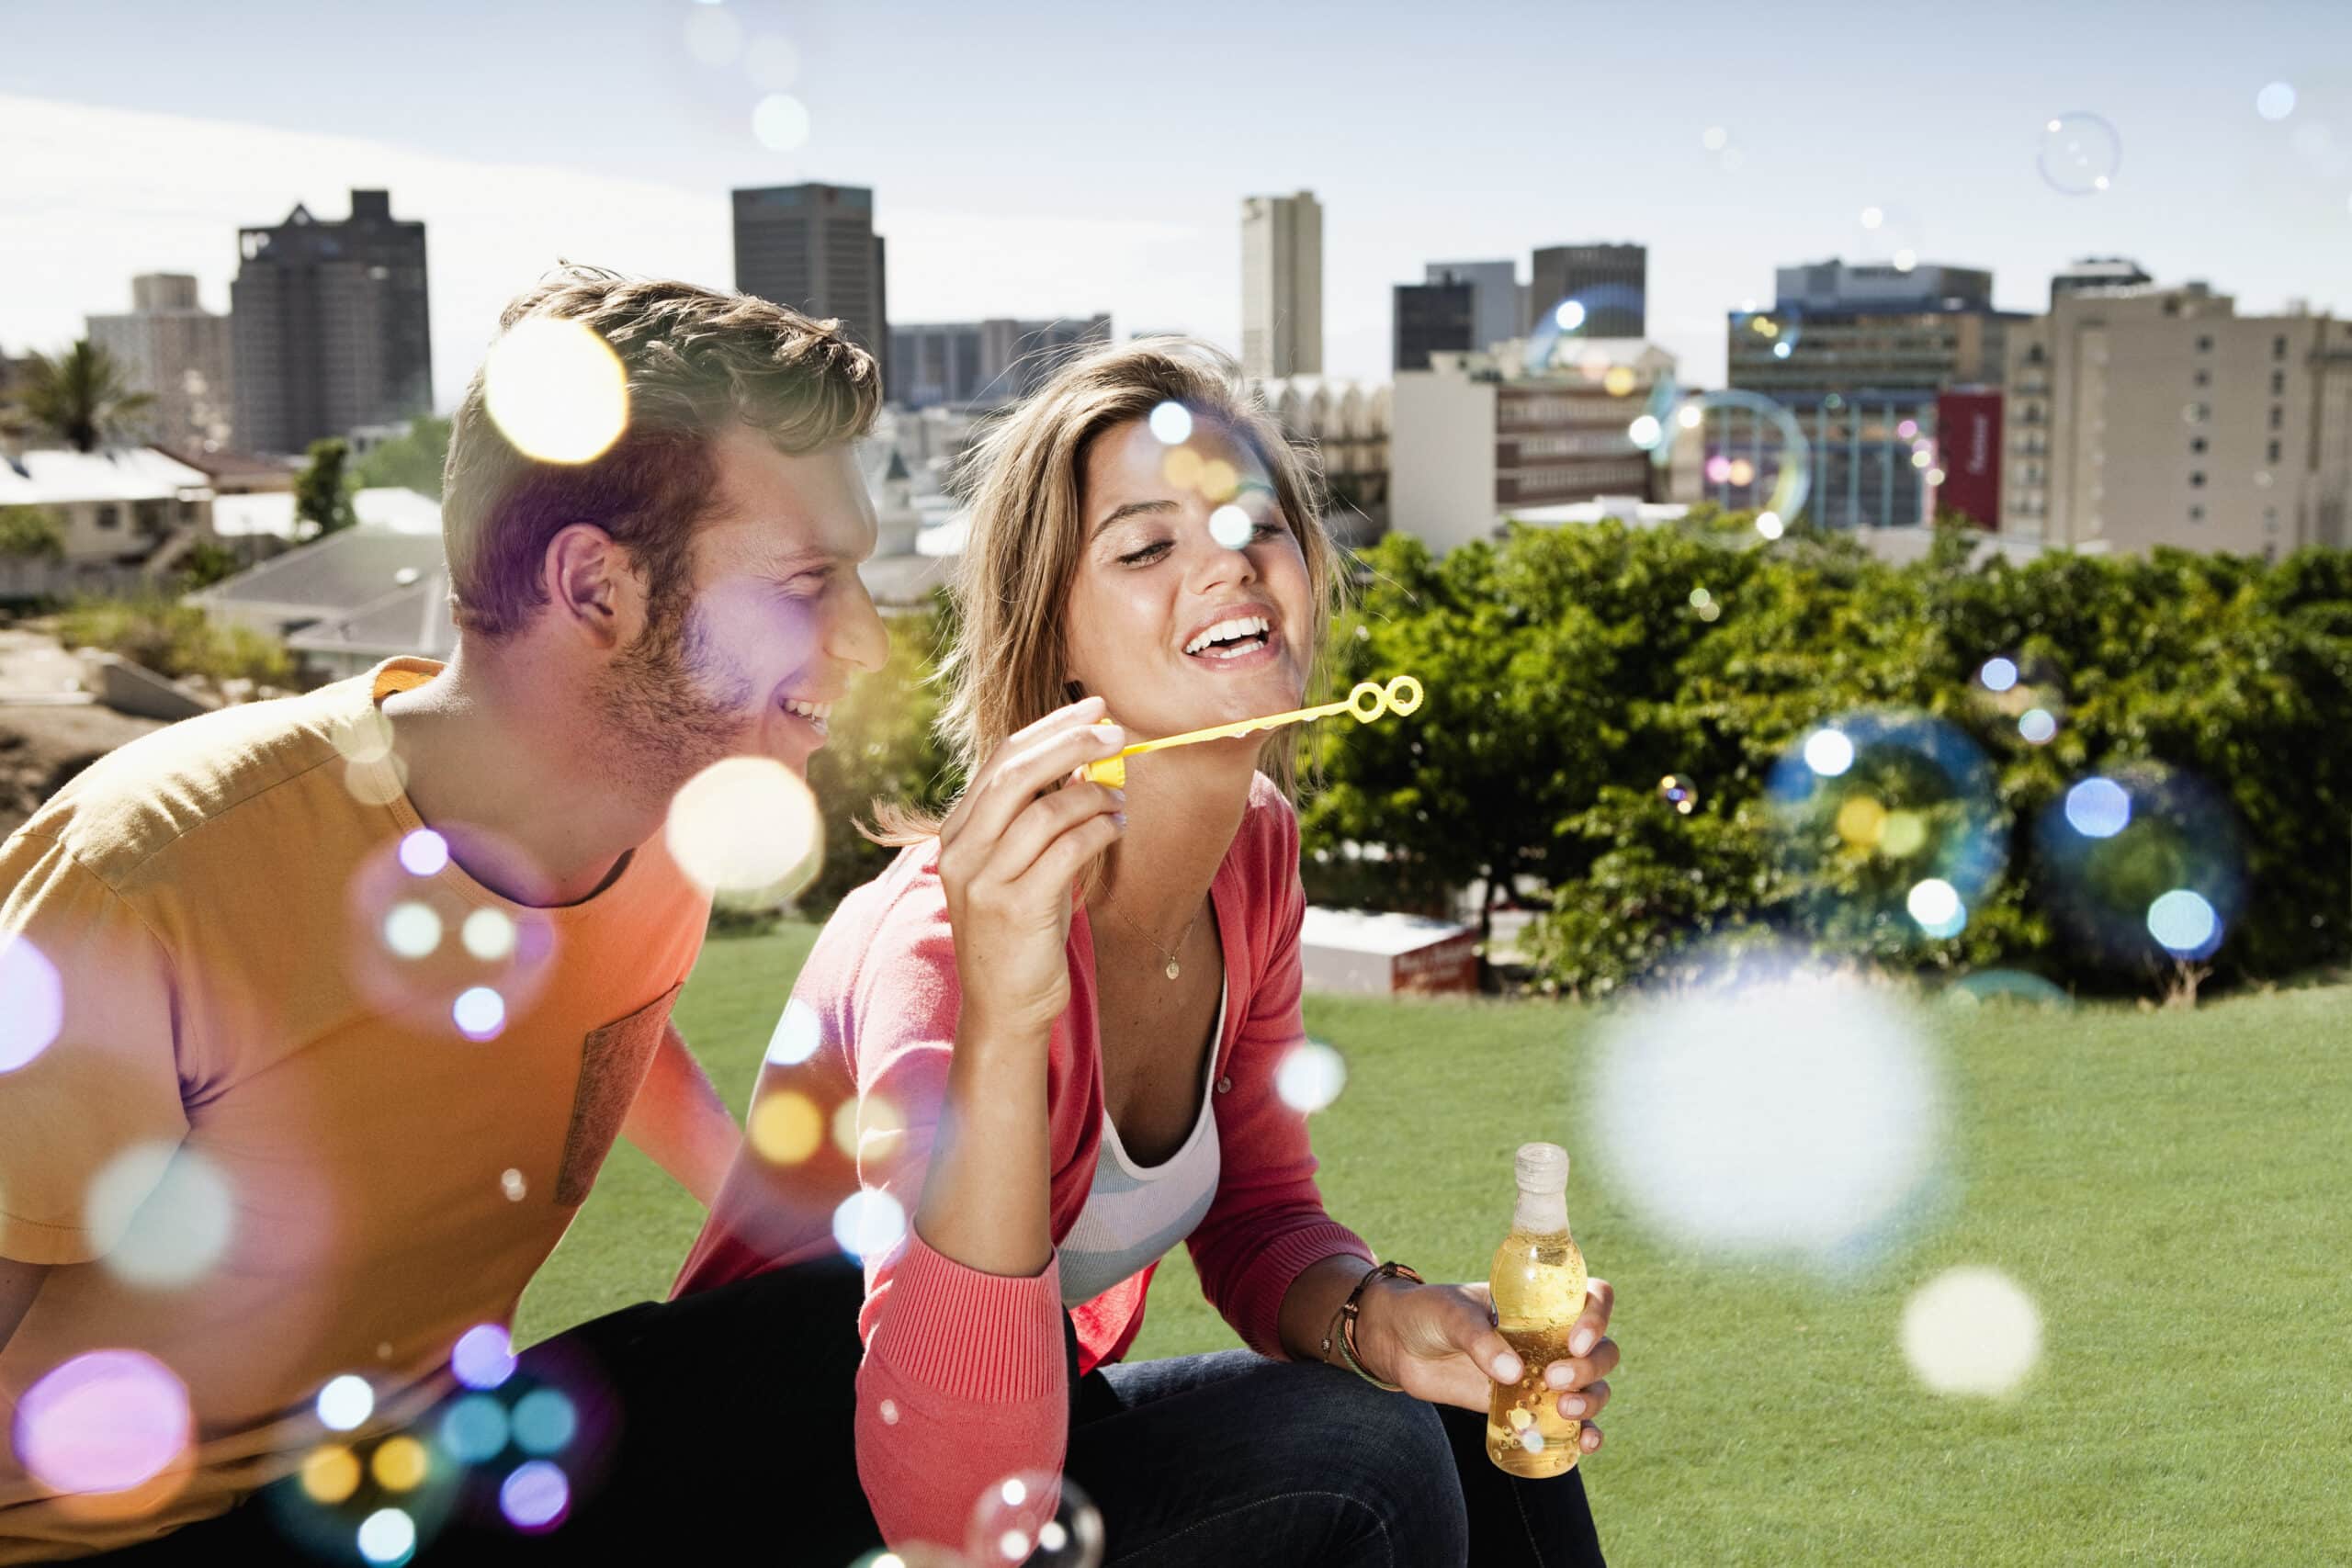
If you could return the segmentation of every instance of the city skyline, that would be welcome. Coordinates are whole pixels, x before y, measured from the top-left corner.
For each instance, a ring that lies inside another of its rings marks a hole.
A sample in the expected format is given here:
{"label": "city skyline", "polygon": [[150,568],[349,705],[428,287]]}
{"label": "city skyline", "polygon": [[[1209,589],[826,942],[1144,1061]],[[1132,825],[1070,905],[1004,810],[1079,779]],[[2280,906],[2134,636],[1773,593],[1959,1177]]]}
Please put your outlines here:
{"label": "city skyline", "polygon": [[[1774,268],[1906,243],[1925,261],[1992,269],[2000,308],[2043,310],[2050,275],[2081,254],[2134,255],[2162,282],[2205,277],[2248,310],[2351,309],[2352,73],[2352,17],[2301,2],[2241,7],[2227,29],[2178,36],[2143,7],[2124,40],[2095,8],[1992,5],[1935,41],[1852,38],[1827,7],[1795,7],[1768,42],[1748,38],[1727,6],[1692,6],[1686,18],[1723,43],[1658,64],[1653,38],[1631,19],[1488,6],[1484,26],[1422,36],[1402,6],[1359,6],[1348,39],[1304,17],[1201,5],[1172,24],[1140,13],[1077,26],[1071,7],[1039,6],[1021,28],[962,11],[873,16],[842,6],[585,1],[558,32],[529,15],[477,17],[438,1],[384,15],[269,2],[234,44],[175,7],[115,4],[28,18],[0,74],[0,130],[19,165],[0,204],[0,348],[62,348],[144,271],[192,272],[207,309],[225,307],[238,226],[274,221],[298,200],[334,219],[352,186],[381,188],[431,230],[435,406],[448,407],[490,335],[498,304],[560,256],[729,287],[729,189],[810,179],[870,186],[890,258],[890,315],[910,321],[1112,312],[1117,333],[1176,327],[1240,348],[1239,198],[1310,188],[1325,208],[1325,370],[1347,378],[1387,375],[1392,288],[1435,261],[1618,238],[1650,247],[1650,337],[1679,357],[1688,382],[1723,384],[1725,310],[1771,298]],[[745,52],[771,33],[791,40],[808,134],[797,152],[771,152],[754,140],[747,65],[693,59],[684,28],[708,11],[729,14]],[[2035,167],[2041,123],[2079,110],[2113,124],[2123,153],[2108,191],[2064,196]],[[1636,103],[1532,84],[1550,39],[1570,82],[1658,83]],[[1319,62],[1306,76],[1250,70],[1295,44]],[[596,86],[642,58],[630,114]],[[2293,112],[2266,120],[2256,96],[2275,80],[2296,87]],[[1138,110],[1138,83],[1181,84],[1174,110]],[[1497,94],[1501,68],[1527,71],[1528,91]],[[132,59],[119,47],[126,23],[153,45]],[[1053,92],[1006,94],[1009,80],[1053,83]]]}

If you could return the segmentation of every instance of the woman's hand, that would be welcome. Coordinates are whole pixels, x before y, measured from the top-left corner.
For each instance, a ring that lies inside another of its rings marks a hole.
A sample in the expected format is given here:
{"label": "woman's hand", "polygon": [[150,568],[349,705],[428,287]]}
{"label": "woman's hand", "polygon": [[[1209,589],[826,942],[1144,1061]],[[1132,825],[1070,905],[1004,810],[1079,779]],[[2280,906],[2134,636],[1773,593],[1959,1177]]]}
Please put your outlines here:
{"label": "woman's hand", "polygon": [[982,765],[942,826],[939,871],[947,903],[967,1021],[989,1033],[1026,1037],[1046,1035],[1069,1003],[1069,988],[1066,947],[1072,913],[1072,885],[1083,866],[1114,842],[1123,827],[1124,792],[1085,782],[1052,787],[1087,762],[1113,755],[1125,744],[1122,730],[1102,721],[1103,699],[1091,697],[1056,711],[1006,739]]}
{"label": "woman's hand", "polygon": [[[1368,1371],[1420,1399],[1481,1411],[1488,1410],[1495,1387],[1518,1384],[1529,1372],[1496,1326],[1487,1283],[1415,1285],[1408,1281],[1383,1281],[1365,1295],[1357,1323],[1358,1350]],[[1541,1371],[1544,1382],[1556,1392],[1562,1418],[1583,1421],[1582,1451],[1597,1451],[1604,1439],[1592,1419],[1607,1403],[1611,1391],[1605,1376],[1620,1363],[1619,1348],[1606,1336],[1614,1293],[1606,1280],[1589,1279],[1586,1307],[1570,1334],[1570,1358],[1552,1361]]]}

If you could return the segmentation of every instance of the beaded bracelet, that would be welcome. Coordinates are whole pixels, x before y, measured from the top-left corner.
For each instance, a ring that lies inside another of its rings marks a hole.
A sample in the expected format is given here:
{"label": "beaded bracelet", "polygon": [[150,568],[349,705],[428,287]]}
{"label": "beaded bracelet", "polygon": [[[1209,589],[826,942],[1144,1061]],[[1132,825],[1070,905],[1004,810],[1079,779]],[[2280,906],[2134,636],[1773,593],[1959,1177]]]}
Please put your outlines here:
{"label": "beaded bracelet", "polygon": [[1345,1365],[1375,1386],[1386,1392],[1402,1392],[1402,1385],[1385,1382],[1367,1371],[1360,1359],[1353,1338],[1363,1291],[1377,1278],[1403,1278],[1418,1284],[1426,1282],[1419,1273],[1402,1263],[1385,1262],[1368,1271],[1340,1305],[1320,1342],[1321,1356],[1329,1362],[1336,1338]]}

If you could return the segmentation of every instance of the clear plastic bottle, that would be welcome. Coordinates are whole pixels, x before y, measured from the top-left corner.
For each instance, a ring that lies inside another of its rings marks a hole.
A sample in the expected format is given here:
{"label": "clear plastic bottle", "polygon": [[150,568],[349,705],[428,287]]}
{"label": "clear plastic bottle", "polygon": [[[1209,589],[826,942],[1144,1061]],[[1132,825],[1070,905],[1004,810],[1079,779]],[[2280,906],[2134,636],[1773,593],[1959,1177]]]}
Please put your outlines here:
{"label": "clear plastic bottle", "polygon": [[1524,1374],[1515,1386],[1496,1385],[1490,1403],[1487,1446],[1492,1462],[1512,1475],[1534,1478],[1556,1476],[1574,1467],[1580,1456],[1581,1422],[1558,1414],[1559,1393],[1544,1382],[1544,1370],[1551,1361],[1569,1356],[1568,1339],[1586,1303],[1587,1268],[1570,1231],[1564,1200],[1570,1159],[1562,1146],[1546,1143],[1522,1144],[1514,1158],[1518,1197],[1510,1231],[1494,1255],[1488,1280],[1499,1331],[1520,1358]]}

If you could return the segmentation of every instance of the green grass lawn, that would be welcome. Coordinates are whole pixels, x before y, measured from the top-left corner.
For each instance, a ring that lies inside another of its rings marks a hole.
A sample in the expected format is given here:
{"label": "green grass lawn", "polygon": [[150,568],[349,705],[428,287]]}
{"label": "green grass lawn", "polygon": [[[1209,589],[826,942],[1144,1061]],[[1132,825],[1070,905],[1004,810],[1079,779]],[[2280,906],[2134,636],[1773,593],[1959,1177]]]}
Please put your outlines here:
{"label": "green grass lawn", "polygon": [[[2109,1009],[1939,1010],[1957,1100],[1959,1199],[1930,1230],[1862,1281],[1835,1288],[1772,1269],[1728,1267],[1660,1245],[1581,1169],[1568,1194],[1575,1230],[1594,1269],[1621,1292],[1615,1332],[1628,1352],[1588,1483],[1612,1563],[2322,1562],[2352,1561],[2352,1295],[2342,1269],[2352,1176],[2352,990],[2321,987],[2230,1000],[2188,1013]],[[1315,1126],[1327,1204],[1379,1250],[1437,1278],[1478,1279],[1510,1214],[1511,1149],[1532,1136],[1577,1144],[1576,1101],[1596,1011],[1542,1002],[1396,1002],[1309,998],[1309,1029],[1346,1053],[1350,1085]],[[662,1291],[699,1223],[699,1209],[634,1149],[623,1146],[522,1308],[524,1339]],[[1903,1302],[1943,1268],[1974,1262],[2004,1269],[2035,1296],[2044,1319],[2044,1359],[2021,1393],[2007,1402],[1936,1398],[1913,1382],[1897,1343]],[[771,937],[711,941],[679,1007],[680,1023],[740,1113],[774,1020],[813,933],[797,926]],[[1137,1359],[1236,1344],[1204,1303],[1181,1248],[1159,1270]]]}

